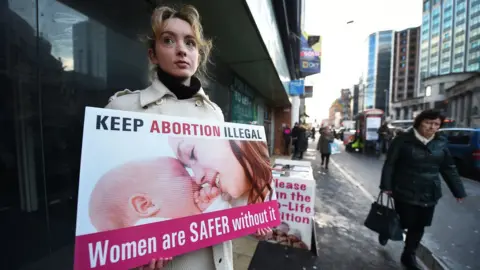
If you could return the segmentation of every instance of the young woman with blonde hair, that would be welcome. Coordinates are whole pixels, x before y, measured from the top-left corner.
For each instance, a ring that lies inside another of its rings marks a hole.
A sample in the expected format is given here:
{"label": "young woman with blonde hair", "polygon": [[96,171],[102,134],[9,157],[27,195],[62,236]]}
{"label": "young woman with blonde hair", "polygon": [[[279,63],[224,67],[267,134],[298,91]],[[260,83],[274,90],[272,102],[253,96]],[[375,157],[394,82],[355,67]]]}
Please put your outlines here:
{"label": "young woman with blonde hair", "polygon": [[[152,33],[148,38],[148,54],[152,67],[152,84],[145,89],[134,91],[126,90],[118,92],[112,97],[106,108],[120,110],[204,119],[210,121],[224,121],[224,117],[220,108],[208,98],[201,86],[201,81],[205,78],[208,59],[212,46],[212,42],[204,37],[199,14],[195,8],[187,5],[177,10],[170,7],[163,6],[155,9],[151,18]],[[231,240],[217,245],[198,250],[172,258],[161,258],[137,269],[166,269],[229,270],[233,269],[233,257]],[[251,186],[259,191],[260,195],[263,199],[267,192],[264,186]],[[256,196],[250,199],[259,200]]]}

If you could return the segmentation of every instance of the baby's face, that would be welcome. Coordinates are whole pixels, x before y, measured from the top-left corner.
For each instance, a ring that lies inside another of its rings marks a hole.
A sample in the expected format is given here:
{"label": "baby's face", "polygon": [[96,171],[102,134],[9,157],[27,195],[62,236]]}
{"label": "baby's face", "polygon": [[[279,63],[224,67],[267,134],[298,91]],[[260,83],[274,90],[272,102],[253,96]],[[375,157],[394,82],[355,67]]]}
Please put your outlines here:
{"label": "baby's face", "polygon": [[154,159],[130,162],[114,168],[101,177],[92,192],[89,205],[89,215],[94,226],[100,231],[115,229],[131,226],[141,219],[148,218],[177,218],[192,215],[199,214],[200,210],[194,202],[194,192],[199,189],[192,180],[182,163],[176,159],[168,157],[162,157]]}
{"label": "baby's face", "polygon": [[157,161],[157,165],[152,170],[151,176],[148,180],[151,186],[148,193],[154,205],[159,206],[159,212],[157,216],[165,218],[177,218],[201,213],[194,201],[194,192],[199,189],[181,162],[176,159],[167,159],[159,158]]}

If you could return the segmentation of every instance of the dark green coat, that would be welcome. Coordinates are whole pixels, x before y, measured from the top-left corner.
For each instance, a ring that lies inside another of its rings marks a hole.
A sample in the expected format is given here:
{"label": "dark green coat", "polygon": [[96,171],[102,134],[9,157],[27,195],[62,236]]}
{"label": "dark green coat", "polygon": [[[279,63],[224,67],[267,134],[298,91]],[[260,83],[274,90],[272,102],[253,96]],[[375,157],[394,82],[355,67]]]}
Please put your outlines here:
{"label": "dark green coat", "polygon": [[392,191],[394,199],[411,204],[425,206],[434,206],[442,196],[441,184],[439,174],[441,174],[453,194],[457,198],[464,198],[466,195],[462,181],[457,171],[455,164],[447,147],[447,140],[443,137],[436,135],[435,138],[426,145],[419,141],[416,137],[412,129],[408,132],[398,135],[392,142],[388,152],[386,160],[383,167],[380,188],[382,190]]}
{"label": "dark green coat", "polygon": [[321,133],[321,135],[318,141],[317,146],[317,150],[320,151],[321,154],[331,154],[330,143],[333,143],[334,141],[333,135],[326,135],[325,133]]}

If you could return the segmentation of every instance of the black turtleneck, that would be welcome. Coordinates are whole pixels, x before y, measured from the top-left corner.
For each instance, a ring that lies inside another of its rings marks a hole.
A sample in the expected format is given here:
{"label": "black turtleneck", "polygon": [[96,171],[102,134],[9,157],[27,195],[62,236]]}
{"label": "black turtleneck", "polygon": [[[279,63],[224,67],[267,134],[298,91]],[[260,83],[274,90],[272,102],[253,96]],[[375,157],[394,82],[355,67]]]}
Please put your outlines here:
{"label": "black turtleneck", "polygon": [[157,74],[158,78],[179,100],[192,98],[200,89],[201,85],[200,81],[196,77],[192,76],[190,80],[190,87],[183,84],[184,79],[172,76],[164,71],[159,67],[157,69]]}

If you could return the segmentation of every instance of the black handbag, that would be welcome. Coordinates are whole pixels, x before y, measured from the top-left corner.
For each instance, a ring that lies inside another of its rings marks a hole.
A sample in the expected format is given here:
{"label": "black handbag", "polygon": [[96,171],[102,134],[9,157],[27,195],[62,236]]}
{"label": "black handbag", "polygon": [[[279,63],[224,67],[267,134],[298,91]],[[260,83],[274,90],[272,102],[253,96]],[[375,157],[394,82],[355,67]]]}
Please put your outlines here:
{"label": "black handbag", "polygon": [[365,226],[371,230],[388,239],[395,241],[403,241],[403,231],[400,223],[400,219],[394,208],[394,204],[392,196],[388,196],[386,205],[384,205],[383,200],[383,194],[381,191],[376,201],[372,203],[370,211],[364,223]]}

